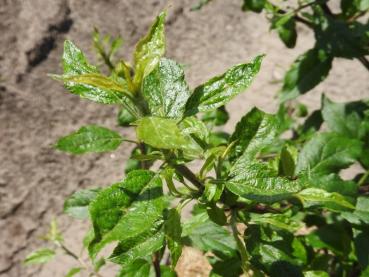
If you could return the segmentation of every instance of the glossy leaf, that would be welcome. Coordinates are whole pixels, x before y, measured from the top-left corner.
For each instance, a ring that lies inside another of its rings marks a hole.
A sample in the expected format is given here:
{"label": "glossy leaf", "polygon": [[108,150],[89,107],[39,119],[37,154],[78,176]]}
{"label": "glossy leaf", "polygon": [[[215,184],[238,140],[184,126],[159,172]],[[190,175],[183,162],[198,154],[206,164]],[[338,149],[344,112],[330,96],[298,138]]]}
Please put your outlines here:
{"label": "glossy leaf", "polygon": [[164,225],[165,236],[167,241],[167,244],[171,254],[171,263],[173,269],[176,265],[182,253],[182,240],[181,242],[182,229],[180,217],[180,215],[176,209],[170,209],[168,212]]}
{"label": "glossy leaf", "polygon": [[296,232],[298,230],[302,227],[301,223],[297,221],[292,219],[289,215],[283,214],[278,214],[267,213],[263,214],[250,214],[251,216],[251,223],[262,224],[268,224],[273,227],[285,230],[292,232]]}
{"label": "glossy leaf", "polygon": [[285,177],[278,176],[278,172],[274,171],[273,169],[269,168],[267,164],[259,163],[251,163],[244,165],[243,169],[239,169],[236,174],[232,175],[234,177],[227,181],[226,184],[227,189],[233,193],[244,198],[260,202],[269,203],[280,201],[284,199],[287,199],[303,188],[303,184],[298,181],[300,180],[291,180]]}
{"label": "glossy leaf", "polygon": [[308,188],[303,190],[296,195],[303,200],[303,203],[306,207],[319,205],[318,206],[326,207],[333,210],[339,210],[343,208],[346,209],[352,209],[356,208],[346,199],[341,195],[337,193],[330,193],[318,188]]}
{"label": "glossy leaf", "polygon": [[26,257],[24,261],[24,264],[28,265],[37,264],[41,264],[46,263],[53,259],[54,258],[56,254],[54,250],[46,248],[41,248],[43,249],[39,249],[33,252]]}
{"label": "glossy leaf", "polygon": [[121,103],[122,101],[126,101],[127,96],[129,93],[127,89],[113,80],[100,74],[96,67],[89,64],[83,52],[79,49],[70,41],[66,40],[64,44],[63,63],[64,73],[62,76],[52,75],[54,78],[63,80],[67,89],[73,93],[78,95],[83,98],[86,98],[93,101],[105,104]]}
{"label": "glossy leaf", "polygon": [[104,152],[111,151],[117,149],[123,140],[119,133],[113,131],[106,128],[94,125],[90,125],[81,128],[77,131],[69,135],[58,140],[56,147],[59,150],[72,153],[73,154],[83,154],[89,152]]}
{"label": "glossy leaf", "polygon": [[311,173],[327,174],[339,172],[342,169],[346,168],[356,161],[357,158],[361,155],[362,145],[360,141],[354,139],[350,139],[334,133],[322,133],[313,137],[309,142],[305,144],[299,155],[296,170],[298,172],[305,170]]}
{"label": "glossy leaf", "polygon": [[153,269],[148,261],[144,259],[137,259],[137,260],[130,264],[123,267],[119,274],[118,273],[117,277],[151,277],[155,274]]}
{"label": "glossy leaf", "polygon": [[161,179],[152,172],[144,170],[137,170],[129,173],[126,179],[121,183],[116,184],[100,192],[96,198],[90,205],[90,213],[94,228],[95,237],[89,246],[90,256],[94,257],[105,245],[114,241],[128,241],[143,236],[148,237],[150,232],[156,233],[162,222],[162,211],[166,206],[166,202],[163,196]]}
{"label": "glossy leaf", "polygon": [[162,12],[156,19],[146,36],[141,39],[136,46],[134,56],[135,69],[135,73],[133,82],[137,88],[141,87],[142,80],[151,73],[158,64],[160,59],[165,53],[165,39],[164,26],[165,22],[166,12]]}
{"label": "glossy leaf", "polygon": [[154,70],[148,75],[146,77],[143,82],[142,91],[144,97],[148,104],[151,115],[160,117],[181,118],[184,112],[186,102],[190,95],[190,91],[185,79],[183,70],[179,64],[172,60],[164,58],[162,58]]}
{"label": "glossy leaf", "polygon": [[186,116],[193,115],[200,111],[203,112],[215,109],[225,104],[238,94],[242,92],[249,87],[254,78],[259,71],[263,57],[262,55],[257,57],[250,63],[237,65],[231,68],[221,75],[214,77],[202,85],[198,86],[188,100],[186,106]]}
{"label": "glossy leaf", "polygon": [[125,266],[133,262],[138,259],[146,257],[159,250],[164,246],[164,233],[160,230],[155,232],[151,229],[149,233],[148,231],[145,235],[141,235],[137,237],[125,239],[125,240],[120,242],[114,250],[113,254],[109,258],[109,260],[115,263]]}
{"label": "glossy leaf", "polygon": [[80,219],[87,219],[89,215],[88,208],[89,205],[92,200],[95,199],[100,190],[101,189],[84,189],[86,190],[81,190],[76,192],[69,197],[64,203],[64,212],[69,215],[75,218]]}
{"label": "glossy leaf", "polygon": [[229,142],[236,142],[235,146],[231,149],[230,156],[232,160],[241,157],[235,163],[233,170],[237,170],[239,167],[243,167],[244,164],[255,158],[256,154],[263,148],[271,144],[276,135],[277,135],[278,125],[276,118],[272,115],[266,113],[254,107],[250,112],[245,115],[237,124],[234,133],[230,136]]}
{"label": "glossy leaf", "polygon": [[181,131],[177,125],[177,121],[173,119],[169,119],[157,117],[146,117],[139,119],[136,123],[137,125],[136,132],[138,139],[153,147],[157,148],[166,149],[177,149],[184,148],[189,145],[188,141]]}
{"label": "glossy leaf", "polygon": [[185,222],[183,225],[183,237],[188,237],[192,245],[206,252],[209,251],[215,253],[221,253],[227,256],[235,256],[237,252],[236,242],[235,242],[233,237],[228,230],[210,221],[208,216],[205,212],[201,212]]}
{"label": "glossy leaf", "polygon": [[294,62],[288,71],[285,76],[283,85],[282,89],[280,93],[280,99],[282,102],[296,98],[300,95],[305,93],[312,89],[322,81],[326,78],[330,70],[332,63],[332,58],[327,53],[322,50],[318,49],[312,49],[299,56]]}

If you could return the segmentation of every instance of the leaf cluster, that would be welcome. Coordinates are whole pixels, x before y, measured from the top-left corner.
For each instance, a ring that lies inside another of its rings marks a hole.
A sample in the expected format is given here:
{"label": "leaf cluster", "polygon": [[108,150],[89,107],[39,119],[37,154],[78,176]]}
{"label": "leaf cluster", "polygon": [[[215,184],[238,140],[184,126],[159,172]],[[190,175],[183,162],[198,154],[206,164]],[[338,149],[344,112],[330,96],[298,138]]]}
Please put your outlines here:
{"label": "leaf cluster", "polygon": [[[133,64],[123,60],[113,62],[112,55],[116,50],[116,43],[112,43],[113,52],[97,46],[99,56],[109,58],[104,60],[110,74],[105,76],[98,67],[91,64],[81,50],[70,41],[64,42],[63,75],[52,75],[56,80],[61,80],[70,92],[92,101],[119,106],[118,123],[125,128],[135,128],[136,140],[126,139],[117,131],[94,125],[86,126],[60,139],[54,146],[59,150],[75,154],[114,151],[123,144],[133,143],[135,147],[126,165],[126,176],[114,184],[102,188],[77,191],[65,201],[64,210],[70,216],[90,222],[91,229],[83,241],[92,265],[86,265],[81,258],[66,246],[54,221],[46,238],[52,244],[52,248],[38,250],[27,257],[25,263],[30,264],[47,262],[54,257],[58,249],[76,260],[80,264],[68,272],[66,277],[86,271],[91,275],[101,276],[100,269],[106,263],[115,263],[120,269],[118,276],[176,276],[175,268],[184,246],[196,247],[206,255],[212,267],[210,276],[320,276],[365,276],[369,271],[369,212],[368,186],[369,182],[369,101],[337,103],[323,95],[321,109],[309,113],[304,105],[281,105],[277,114],[268,114],[255,107],[242,117],[231,134],[219,131],[229,118],[225,106],[229,101],[249,87],[261,68],[263,54],[248,62],[234,66],[193,89],[186,82],[183,68],[176,62],[165,57],[165,41],[164,26],[166,13],[162,12],[156,19],[147,34],[138,42],[133,55]],[[362,168],[362,172],[350,180],[342,179],[342,170],[357,164]],[[313,49],[310,55],[324,63],[332,57],[321,49]],[[262,6],[255,6],[257,1],[245,1],[245,7],[258,11],[268,6],[266,0]],[[182,218],[183,208],[189,203],[193,205],[191,218]],[[107,256],[103,255],[108,245],[114,245],[114,250]],[[193,161],[197,161],[199,168],[192,167]],[[95,46],[100,43],[95,34]],[[318,69],[319,75],[324,77],[324,73]]]}

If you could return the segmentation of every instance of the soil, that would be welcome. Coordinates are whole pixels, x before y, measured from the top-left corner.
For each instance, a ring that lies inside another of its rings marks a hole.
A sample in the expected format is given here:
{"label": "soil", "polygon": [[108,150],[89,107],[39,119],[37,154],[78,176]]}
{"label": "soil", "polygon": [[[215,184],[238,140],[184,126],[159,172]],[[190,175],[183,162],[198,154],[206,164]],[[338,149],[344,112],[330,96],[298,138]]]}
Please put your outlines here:
{"label": "soil", "polygon": [[[105,186],[122,179],[125,160],[132,147],[125,145],[113,154],[92,154],[75,157],[56,151],[51,147],[58,138],[86,124],[97,124],[118,130],[124,135],[132,136],[132,129],[118,129],[116,122],[117,107],[101,105],[80,99],[76,96],[67,93],[61,85],[47,77],[46,73],[61,73],[60,63],[63,41],[67,38],[72,40],[87,53],[91,61],[95,60],[91,45],[91,32],[94,26],[113,35],[121,35],[125,40],[124,49],[121,53],[127,60],[136,42],[146,31],[156,14],[167,5],[167,1],[151,0],[0,0],[0,160],[0,275],[12,277],[25,276],[64,276],[70,267],[76,264],[69,258],[60,258],[45,266],[27,267],[20,265],[26,254],[45,244],[38,238],[46,232],[51,219],[57,216],[59,224],[65,235],[67,244],[78,252],[80,241],[88,227],[82,222],[73,221],[62,215],[63,199],[78,189],[89,187]],[[295,49],[286,49],[274,32],[269,31],[269,25],[263,15],[241,12],[241,0],[214,1],[199,12],[191,12],[189,8],[199,0],[173,1],[167,23],[167,56],[185,65],[187,79],[192,87],[223,71],[229,66],[249,60],[261,52],[267,55],[263,63],[262,70],[249,90],[235,99],[228,107],[232,117],[225,129],[230,130],[241,116],[255,105],[268,112],[276,111],[277,102],[274,96],[280,87],[280,82],[284,72],[297,55],[313,46],[314,40],[311,32],[300,26],[298,42]],[[320,93],[325,92],[335,100],[355,100],[369,96],[368,73],[358,61],[336,59],[328,79],[300,100],[313,108],[319,107]],[[187,248],[177,268],[180,276],[207,276],[209,267],[199,253]],[[108,268],[107,272],[112,273],[114,269]]]}

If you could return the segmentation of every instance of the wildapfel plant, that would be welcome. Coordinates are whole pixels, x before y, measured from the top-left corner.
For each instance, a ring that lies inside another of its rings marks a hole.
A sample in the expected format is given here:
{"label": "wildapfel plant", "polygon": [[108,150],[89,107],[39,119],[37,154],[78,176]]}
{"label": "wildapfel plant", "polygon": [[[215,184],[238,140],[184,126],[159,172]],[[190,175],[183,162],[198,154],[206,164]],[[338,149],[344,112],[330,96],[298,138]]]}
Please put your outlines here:
{"label": "wildapfel plant", "polygon": [[[72,217],[90,222],[91,228],[83,241],[83,246],[88,252],[90,264],[67,247],[54,220],[45,238],[51,246],[37,250],[26,257],[25,264],[43,263],[50,260],[60,251],[76,260],[76,266],[69,271],[66,276],[82,273],[102,277],[100,270],[106,263],[115,263],[120,269],[118,276],[176,276],[175,268],[184,246],[191,246],[202,250],[212,267],[211,276],[369,276],[369,270],[369,157],[369,100],[342,104],[323,97],[322,110],[307,117],[303,109],[293,113],[282,106],[276,114],[268,114],[255,107],[240,119],[231,135],[214,127],[227,123],[228,115],[224,105],[250,85],[260,69],[263,55],[257,56],[251,62],[237,65],[192,90],[187,85],[182,67],[174,61],[164,57],[165,49],[164,25],[166,13],[162,12],[156,19],[146,36],[137,43],[133,58],[133,66],[123,60],[115,61],[113,56],[121,43],[119,39],[101,39],[97,30],[94,36],[94,44],[101,59],[110,71],[109,76],[104,76],[97,67],[90,64],[81,50],[68,40],[64,43],[63,75],[51,75],[62,82],[69,91],[81,97],[103,104],[113,104],[123,108],[118,117],[120,125],[135,129],[136,140],[123,138],[118,132],[96,125],[85,126],[56,142],[56,149],[74,154],[114,151],[122,144],[134,144],[135,148],[126,166],[126,177],[111,186],[95,189],[87,189],[76,192],[65,201],[64,211]],[[363,172],[349,180],[343,180],[339,172],[355,164],[361,166]],[[192,205],[192,216],[188,218],[181,217],[185,205]],[[116,246],[107,258],[100,253],[111,243]],[[201,163],[199,168],[193,166],[193,160]],[[155,162],[155,169],[149,170]]]}

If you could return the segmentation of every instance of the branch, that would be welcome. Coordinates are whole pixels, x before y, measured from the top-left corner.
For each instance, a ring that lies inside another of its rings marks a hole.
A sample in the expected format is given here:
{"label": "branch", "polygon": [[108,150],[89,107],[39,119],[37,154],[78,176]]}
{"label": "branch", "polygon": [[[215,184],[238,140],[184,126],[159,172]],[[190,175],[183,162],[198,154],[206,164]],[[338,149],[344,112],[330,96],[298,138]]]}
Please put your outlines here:
{"label": "branch", "polygon": [[175,170],[189,181],[201,191],[203,191],[204,188],[202,183],[198,180],[197,176],[188,168],[184,165],[171,164]]}

